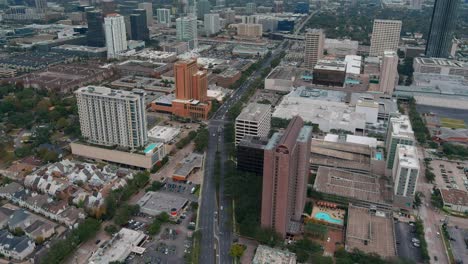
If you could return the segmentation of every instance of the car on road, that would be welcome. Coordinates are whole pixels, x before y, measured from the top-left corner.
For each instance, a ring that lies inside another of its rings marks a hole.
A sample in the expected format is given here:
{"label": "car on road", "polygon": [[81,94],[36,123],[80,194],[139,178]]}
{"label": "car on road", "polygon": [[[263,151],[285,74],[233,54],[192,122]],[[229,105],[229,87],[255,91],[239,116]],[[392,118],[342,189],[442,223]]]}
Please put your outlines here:
{"label": "car on road", "polygon": [[420,243],[420,240],[416,238],[412,238],[411,242],[412,241],[414,243]]}
{"label": "car on road", "polygon": [[413,246],[417,248],[421,247],[420,246],[420,244],[418,243],[413,243]]}

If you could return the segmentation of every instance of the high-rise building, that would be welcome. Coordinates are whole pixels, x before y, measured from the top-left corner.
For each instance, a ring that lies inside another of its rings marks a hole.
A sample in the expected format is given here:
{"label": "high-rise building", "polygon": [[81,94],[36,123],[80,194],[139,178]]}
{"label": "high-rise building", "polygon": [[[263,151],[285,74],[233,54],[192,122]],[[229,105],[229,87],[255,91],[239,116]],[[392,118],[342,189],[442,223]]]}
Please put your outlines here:
{"label": "high-rise building", "polygon": [[398,20],[388,20],[374,19],[373,30],[371,38],[371,44],[370,49],[369,56],[382,56],[384,52],[388,50],[393,51],[397,51],[400,38],[400,34],[401,30],[402,22]]}
{"label": "high-rise building", "polygon": [[206,14],[210,13],[211,7],[210,1],[206,0],[201,0],[197,2],[197,15],[198,19],[203,19],[205,14]]}
{"label": "high-rise building", "polygon": [[306,14],[309,13],[310,9],[310,5],[309,2],[297,2],[295,8],[294,13]]}
{"label": "high-rise building", "polygon": [[417,149],[415,146],[404,145],[398,144],[396,149],[396,153],[395,158],[392,174],[394,183],[394,195],[409,197],[414,196],[416,189],[417,181],[419,174],[420,169],[418,156]]}
{"label": "high-rise building", "polygon": [[246,13],[252,15],[250,14],[255,14],[256,12],[256,4],[252,2],[248,3],[246,5]]}
{"label": "high-rise building", "polygon": [[426,49],[426,57],[447,58],[449,57],[450,51],[452,45],[453,31],[455,26],[457,15],[457,9],[460,2],[459,0],[436,0],[433,11],[430,29],[427,42]]}
{"label": "high-rise building", "polygon": [[274,7],[273,9],[275,13],[283,13],[284,11],[284,4],[282,0],[276,0],[278,1],[274,1]]}
{"label": "high-rise building", "polygon": [[143,41],[149,40],[149,31],[147,23],[146,14],[147,14],[146,10],[142,9],[135,9],[133,14],[130,15],[131,33],[131,39],[134,40],[145,40]]}
{"label": "high-rise building", "polygon": [[35,7],[38,12],[42,13],[46,12],[47,8],[47,0],[35,0]]}
{"label": "high-rise building", "polygon": [[216,6],[222,7],[226,5],[225,4],[226,0],[216,0]]}
{"label": "high-rise building", "polygon": [[325,38],[323,30],[319,29],[313,29],[307,31],[305,35],[305,48],[304,61],[305,67],[309,69],[313,69],[317,63],[320,58],[321,60],[323,53]]}
{"label": "high-rise building", "polygon": [[114,58],[121,52],[127,50],[127,42],[125,24],[124,17],[118,14],[110,14],[104,18],[104,28],[106,38],[107,56],[109,58]]}
{"label": "high-rise building", "polygon": [[235,144],[237,145],[245,136],[250,135],[250,136],[267,137],[270,131],[271,127],[271,106],[267,104],[252,103],[245,107],[236,119],[235,122]]}
{"label": "high-rise building", "polygon": [[387,160],[387,169],[393,170],[395,159],[398,144],[403,145],[409,145],[411,146],[415,144],[415,139],[411,124],[408,115],[401,115],[401,116],[395,117],[390,118],[387,134],[386,142]]}
{"label": "high-rise building", "polygon": [[157,18],[158,24],[163,24],[167,26],[168,27],[170,27],[171,23],[171,20],[170,9],[166,9],[160,8],[161,9],[157,9]]}
{"label": "high-rise building", "polygon": [[92,10],[94,11],[88,11],[86,14],[88,26],[87,39],[87,44],[88,46],[97,47],[102,47],[106,46],[106,43],[103,23],[104,25],[104,18],[101,12],[100,11],[96,11]]}
{"label": "high-rise building", "polygon": [[394,51],[384,51],[380,75],[380,91],[386,94],[392,95],[396,85],[398,82],[398,70],[397,70],[399,59],[397,53]]}
{"label": "high-rise building", "polygon": [[423,0],[410,0],[410,9],[417,10],[421,10],[422,8]]}
{"label": "high-rise building", "polygon": [[115,1],[111,0],[104,0],[100,2],[101,6],[101,9],[104,16],[108,15],[109,14],[115,13],[117,8],[117,4]]}
{"label": "high-rise building", "polygon": [[221,17],[225,19],[226,20],[226,24],[231,24],[235,23],[236,19],[235,18],[236,15],[235,10],[234,10],[228,9],[230,10],[225,10],[221,13]]}
{"label": "high-rise building", "polygon": [[150,2],[145,2],[143,3],[139,3],[138,6],[139,9],[144,9],[146,12],[147,25],[150,26],[154,25],[153,24],[153,10],[152,3]]}
{"label": "high-rise building", "polygon": [[114,90],[106,87],[92,86],[80,88],[74,92],[77,100],[78,111],[82,136],[89,142],[94,144],[106,146],[116,146],[133,149],[146,146],[147,140],[147,133],[145,95],[144,90],[135,90],[131,91]]}
{"label": "high-rise building", "polygon": [[310,152],[312,133],[312,127],[308,126],[304,126],[304,122],[299,116],[295,116],[290,122],[287,128],[284,132],[278,132],[273,135],[265,149],[264,156],[263,182],[262,191],[261,225],[266,228],[271,228],[284,236],[295,231],[290,230],[291,223],[300,221],[304,209],[306,196],[307,181],[309,173],[310,160]]}
{"label": "high-rise building", "polygon": [[192,48],[196,46],[196,41],[198,32],[197,29],[197,21],[196,17],[192,16],[188,16],[184,17],[178,18],[176,20],[176,34],[177,40],[189,42],[190,47],[192,47]]}
{"label": "high-rise building", "polygon": [[204,17],[204,26],[206,35],[210,36],[211,35],[217,34],[220,30],[220,18],[219,14],[211,13],[213,14],[205,14]]}
{"label": "high-rise building", "polygon": [[237,35],[243,37],[255,38],[259,38],[262,37],[263,29],[263,28],[262,24],[253,24],[239,23],[241,24],[237,24]]}
{"label": "high-rise building", "polygon": [[269,141],[267,137],[259,137],[246,135],[238,144],[237,147],[237,169],[243,171],[253,173],[259,176],[263,176],[264,156],[264,150],[267,145]]}

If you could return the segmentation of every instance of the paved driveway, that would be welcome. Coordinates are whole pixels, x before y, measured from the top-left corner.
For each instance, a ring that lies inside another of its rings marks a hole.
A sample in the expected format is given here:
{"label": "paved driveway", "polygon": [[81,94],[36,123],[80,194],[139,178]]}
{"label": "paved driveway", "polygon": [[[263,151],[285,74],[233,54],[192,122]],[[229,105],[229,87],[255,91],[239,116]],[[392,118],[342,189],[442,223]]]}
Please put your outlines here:
{"label": "paved driveway", "polygon": [[421,253],[419,248],[414,247],[412,241],[411,243],[412,238],[416,237],[415,228],[411,226],[407,223],[401,222],[395,222],[395,233],[397,244],[397,253],[399,257],[417,262],[417,263],[421,263],[422,261]]}

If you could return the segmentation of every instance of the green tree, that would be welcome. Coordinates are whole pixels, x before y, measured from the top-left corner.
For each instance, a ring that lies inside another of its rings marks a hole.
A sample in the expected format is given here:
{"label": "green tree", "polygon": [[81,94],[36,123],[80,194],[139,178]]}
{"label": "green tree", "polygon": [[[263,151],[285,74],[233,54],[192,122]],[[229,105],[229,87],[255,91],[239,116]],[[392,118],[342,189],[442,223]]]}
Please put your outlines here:
{"label": "green tree", "polygon": [[242,244],[238,243],[236,243],[232,245],[229,252],[229,255],[235,258],[239,258],[243,256],[245,249],[246,251],[246,246]]}

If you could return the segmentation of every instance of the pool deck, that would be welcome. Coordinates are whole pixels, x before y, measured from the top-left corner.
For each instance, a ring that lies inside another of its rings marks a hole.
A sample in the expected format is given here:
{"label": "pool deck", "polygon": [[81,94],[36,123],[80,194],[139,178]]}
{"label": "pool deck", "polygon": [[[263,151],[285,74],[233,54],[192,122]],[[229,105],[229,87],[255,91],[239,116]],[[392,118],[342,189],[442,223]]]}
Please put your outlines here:
{"label": "pool deck", "polygon": [[[330,222],[328,223],[342,225],[344,224],[344,220],[345,210],[341,209],[334,208],[329,208],[321,206],[318,206],[314,204],[314,205],[311,216],[314,218],[316,217],[314,217],[316,214],[321,212],[329,214],[332,218],[339,220],[341,220],[341,224],[335,223]],[[328,222],[329,221],[323,220],[324,221]]]}

